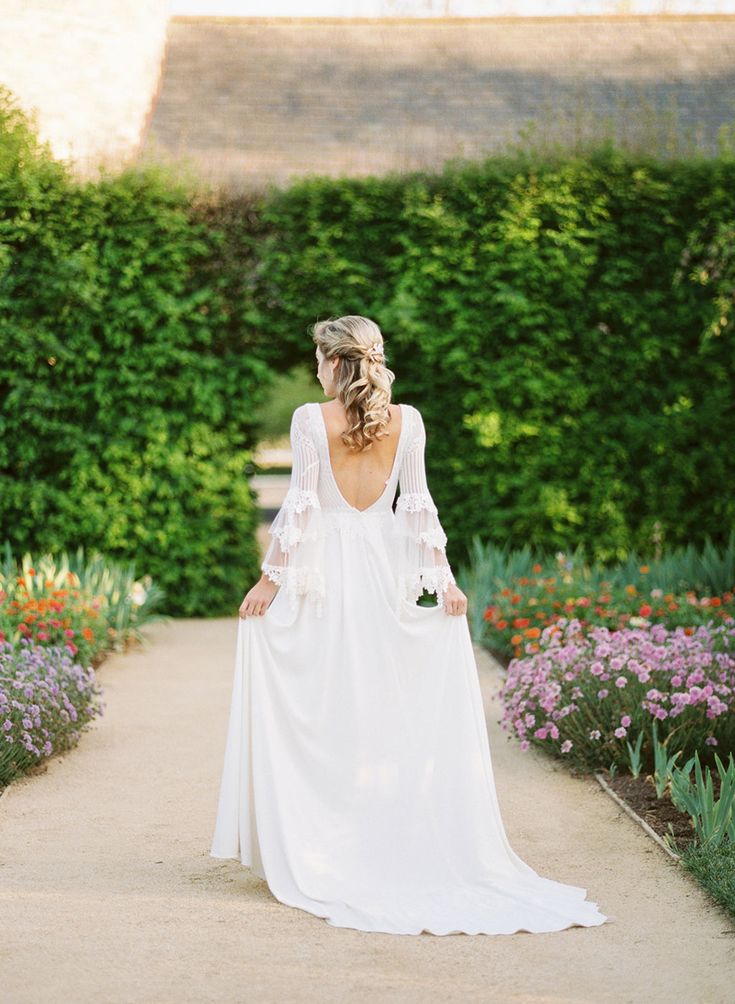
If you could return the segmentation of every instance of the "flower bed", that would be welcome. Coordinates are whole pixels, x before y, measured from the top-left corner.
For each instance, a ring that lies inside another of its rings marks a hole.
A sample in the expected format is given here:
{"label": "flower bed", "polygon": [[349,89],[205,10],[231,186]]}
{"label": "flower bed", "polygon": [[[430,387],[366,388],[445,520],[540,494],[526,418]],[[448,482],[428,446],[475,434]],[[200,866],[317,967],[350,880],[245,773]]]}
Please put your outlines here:
{"label": "flower bed", "polygon": [[[679,626],[690,628],[703,624],[732,623],[735,616],[735,594],[729,590],[719,595],[698,594],[693,588],[677,593],[654,587],[645,589],[632,583],[622,585],[608,581],[586,583],[582,574],[542,575],[543,566],[537,563],[532,566],[533,575],[517,576],[511,584],[500,589],[484,609],[483,642],[497,652],[510,653],[516,658],[537,650],[542,631],[551,624],[576,620],[583,627],[606,627],[612,631],[630,627],[644,627],[653,623],[662,623],[671,628]],[[641,576],[649,575],[649,566],[643,565],[638,570]]]}
{"label": "flower bed", "polygon": [[[519,738],[522,750],[536,744],[584,770],[626,768],[630,761],[629,738],[648,737],[653,718],[659,723],[659,735],[672,754],[681,749],[684,759],[696,751],[720,746],[726,756],[735,746],[735,625],[713,624],[670,629],[660,624],[611,631],[604,627],[584,627],[578,619],[560,621],[542,630],[536,648],[524,658],[512,658],[500,694],[504,709],[501,725]],[[653,749],[647,740],[639,751],[644,768],[654,769]]]}
{"label": "flower bed", "polygon": [[85,668],[76,661],[68,650],[58,646],[38,646],[23,638],[16,647],[7,641],[0,642],[0,786],[6,785],[13,779],[52,755],[74,746],[93,718],[102,714],[104,705],[100,698],[103,691],[98,684],[92,667]]}

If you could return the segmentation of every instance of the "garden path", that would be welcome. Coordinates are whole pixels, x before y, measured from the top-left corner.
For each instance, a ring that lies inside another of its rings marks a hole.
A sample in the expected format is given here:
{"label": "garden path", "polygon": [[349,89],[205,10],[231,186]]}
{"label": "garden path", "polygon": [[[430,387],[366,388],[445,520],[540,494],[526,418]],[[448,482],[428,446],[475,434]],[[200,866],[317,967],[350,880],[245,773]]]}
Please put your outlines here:
{"label": "garden path", "polygon": [[612,921],[596,928],[506,936],[397,936],[337,929],[318,918],[276,902],[265,883],[236,862],[209,858],[229,704],[237,620],[182,620],[148,627],[149,648],[111,657],[98,671],[108,707],[73,751],[53,758],[44,773],[15,782],[0,799],[0,988],[2,1004],[61,1002],[114,1004],[257,1001],[354,1002],[482,1001],[491,1004],[621,1004],[640,1001],[719,1004],[731,1000],[735,974],[735,928],[725,913],[610,800],[593,779],[576,779],[536,751],[522,753],[499,727],[499,669],[482,650],[476,648],[500,803],[511,845],[539,873],[583,887]]}

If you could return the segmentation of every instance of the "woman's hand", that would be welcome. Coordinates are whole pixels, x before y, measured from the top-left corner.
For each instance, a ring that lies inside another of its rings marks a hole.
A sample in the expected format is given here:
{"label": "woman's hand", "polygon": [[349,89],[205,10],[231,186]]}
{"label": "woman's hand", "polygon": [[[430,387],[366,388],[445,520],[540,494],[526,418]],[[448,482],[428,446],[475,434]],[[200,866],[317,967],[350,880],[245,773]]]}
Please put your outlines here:
{"label": "woman's hand", "polygon": [[468,605],[468,601],[466,596],[455,583],[450,583],[443,595],[445,613],[452,615],[459,615],[466,614]]}
{"label": "woman's hand", "polygon": [[252,587],[246,595],[239,609],[240,619],[249,616],[261,616],[265,613],[280,587],[264,574],[259,581]]}

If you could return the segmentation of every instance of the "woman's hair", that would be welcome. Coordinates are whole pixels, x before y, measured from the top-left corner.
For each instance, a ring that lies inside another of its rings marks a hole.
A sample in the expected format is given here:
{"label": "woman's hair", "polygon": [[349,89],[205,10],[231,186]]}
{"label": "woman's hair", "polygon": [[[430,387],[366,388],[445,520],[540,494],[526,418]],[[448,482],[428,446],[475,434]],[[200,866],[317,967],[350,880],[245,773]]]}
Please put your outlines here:
{"label": "woman's hair", "polygon": [[386,367],[382,334],[377,324],[368,318],[360,316],[346,316],[318,322],[312,327],[312,338],[326,359],[340,359],[334,375],[337,397],[346,409],[347,427],[341,434],[341,441],[351,450],[359,451],[369,449],[374,440],[381,438],[390,419],[391,386],[396,375]]}

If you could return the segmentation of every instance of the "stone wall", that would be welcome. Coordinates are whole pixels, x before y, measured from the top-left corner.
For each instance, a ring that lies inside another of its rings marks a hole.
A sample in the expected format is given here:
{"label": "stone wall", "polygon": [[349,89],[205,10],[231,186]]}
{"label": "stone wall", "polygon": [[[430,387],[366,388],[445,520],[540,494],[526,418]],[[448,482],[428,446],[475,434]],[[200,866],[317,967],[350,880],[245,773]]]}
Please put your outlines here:
{"label": "stone wall", "polygon": [[267,181],[282,183],[309,172],[356,175],[437,166],[450,157],[488,154],[522,138],[529,127],[563,141],[612,129],[618,139],[663,151],[686,137],[701,152],[715,153],[721,126],[735,123],[735,16],[697,16],[452,19],[439,20],[259,19],[174,18],[169,22],[167,57],[161,90],[144,147],[146,158],[186,158],[203,177],[235,187],[257,187]]}
{"label": "stone wall", "polygon": [[168,0],[0,0],[0,82],[15,92],[24,108],[37,110],[40,132],[60,158],[73,158],[80,173],[91,173],[99,163],[115,168],[137,156],[161,160],[186,159],[202,177],[236,188],[258,187],[311,173],[360,175],[441,165],[448,157],[478,157],[522,140],[529,133],[564,142],[606,131],[622,141],[673,151],[684,141],[708,155],[716,151],[720,131],[735,124],[735,15],[648,16],[345,19],[341,18],[173,18],[167,23]]}

